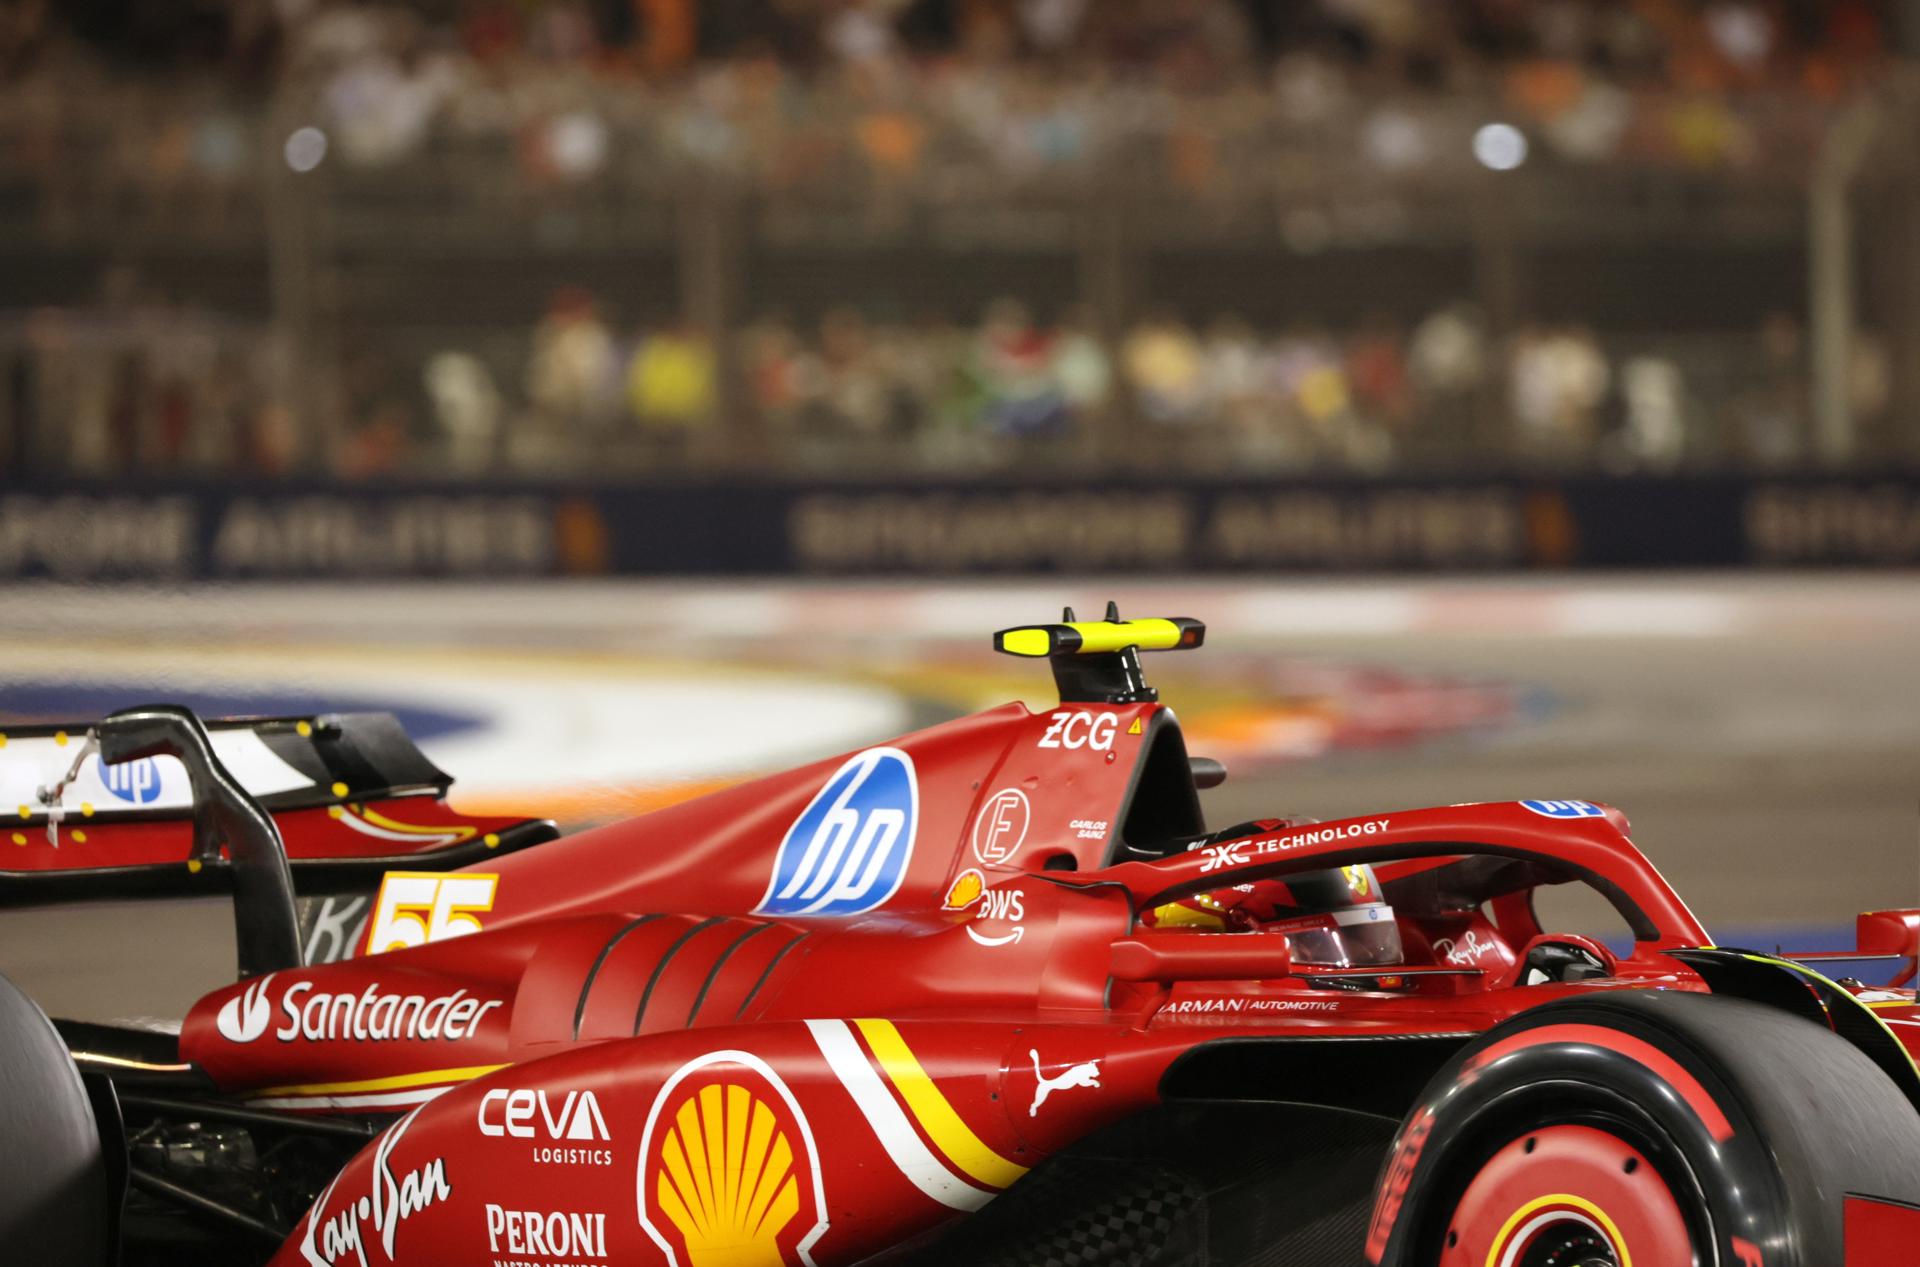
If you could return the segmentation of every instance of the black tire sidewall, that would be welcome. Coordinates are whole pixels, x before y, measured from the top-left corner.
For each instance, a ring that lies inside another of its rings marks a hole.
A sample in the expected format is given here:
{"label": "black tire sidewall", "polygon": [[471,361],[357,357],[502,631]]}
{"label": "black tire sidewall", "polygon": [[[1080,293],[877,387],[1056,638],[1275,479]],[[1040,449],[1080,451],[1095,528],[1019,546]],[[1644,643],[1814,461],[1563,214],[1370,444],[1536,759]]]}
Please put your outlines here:
{"label": "black tire sidewall", "polygon": [[98,1267],[112,1261],[110,1188],[99,1125],[79,1073],[58,1034],[39,1008],[5,978],[0,976],[0,1248],[33,1247],[33,1262],[51,1267]]}
{"label": "black tire sidewall", "polygon": [[[1739,1000],[1666,992],[1639,992],[1546,1005],[1497,1027],[1459,1053],[1431,1082],[1396,1139],[1383,1171],[1376,1220],[1396,1184],[1403,1193],[1382,1261],[1395,1267],[1431,1267],[1457,1200],[1478,1168],[1497,1149],[1530,1131],[1557,1124],[1585,1124],[1607,1129],[1647,1153],[1690,1221],[1702,1266],[1741,1267],[1753,1247],[1766,1246],[1766,1267],[1833,1267],[1842,1260],[1842,1198],[1848,1190],[1911,1198],[1920,1165],[1920,1118],[1898,1089],[1849,1043],[1805,1019]],[[1482,1054],[1530,1031],[1575,1024],[1649,1045],[1678,1068],[1671,1076],[1602,1041],[1540,1040],[1480,1066]],[[1864,1113],[1886,1120],[1885,1138],[1867,1142],[1892,1156],[1863,1162],[1853,1108],[1828,1121],[1832,1097],[1865,1097]],[[1703,1096],[1732,1129],[1722,1140],[1695,1105]]]}

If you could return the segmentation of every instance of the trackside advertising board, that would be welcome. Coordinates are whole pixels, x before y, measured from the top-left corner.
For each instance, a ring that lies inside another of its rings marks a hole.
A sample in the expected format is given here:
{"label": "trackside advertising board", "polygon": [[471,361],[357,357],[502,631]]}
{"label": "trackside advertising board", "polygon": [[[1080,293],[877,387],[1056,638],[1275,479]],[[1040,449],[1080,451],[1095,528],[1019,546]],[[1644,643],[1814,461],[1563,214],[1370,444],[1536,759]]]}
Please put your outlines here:
{"label": "trackside advertising board", "polygon": [[1493,479],[1426,482],[1317,482],[797,483],[714,481],[665,485],[521,484],[474,488],[430,484],[324,485],[135,484],[0,486],[0,579],[132,580],[679,575],[957,576],[1062,573],[1182,574],[1281,571],[1493,572],[1587,568],[1920,567],[1920,474],[1843,478]]}

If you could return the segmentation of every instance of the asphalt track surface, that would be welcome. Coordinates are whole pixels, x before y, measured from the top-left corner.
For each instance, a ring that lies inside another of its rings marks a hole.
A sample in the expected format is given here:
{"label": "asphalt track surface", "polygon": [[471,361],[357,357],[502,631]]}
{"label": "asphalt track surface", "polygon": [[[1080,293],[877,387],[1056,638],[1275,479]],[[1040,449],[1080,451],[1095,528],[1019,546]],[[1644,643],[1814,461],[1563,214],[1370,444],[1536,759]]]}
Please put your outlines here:
{"label": "asphalt track surface", "polygon": [[[1553,704],[1542,717],[1491,736],[1444,739],[1411,750],[1342,754],[1228,782],[1205,797],[1214,824],[1282,812],[1327,818],[1430,804],[1533,797],[1607,800],[1630,813],[1638,840],[1722,943],[1826,944],[1862,909],[1920,905],[1920,577],[1839,576],[1401,584],[1255,581],[1237,587],[1071,584],[937,590],[598,586],[590,590],[235,590],[216,594],[22,591],[0,596],[0,653],[103,627],[167,643],[245,634],[251,647],[290,647],[349,631],[365,649],[543,643],[598,650],[699,635],[715,663],[793,645],[814,672],[885,649],[910,661],[923,637],[980,639],[998,625],[1048,618],[1061,595],[1088,604],[1116,589],[1129,612],[1207,617],[1214,647],[1499,678],[1535,687]],[[221,902],[161,902],[0,913],[0,969],[59,1016],[176,1018],[203,991],[232,979],[230,916]],[[1566,926],[1607,927],[1595,903],[1553,895],[1542,906]],[[1274,617],[1236,629],[1213,608],[1231,608],[1253,623],[1244,596],[1257,593]],[[665,620],[706,624],[705,629],[661,629]],[[804,633],[781,624],[811,618]]]}

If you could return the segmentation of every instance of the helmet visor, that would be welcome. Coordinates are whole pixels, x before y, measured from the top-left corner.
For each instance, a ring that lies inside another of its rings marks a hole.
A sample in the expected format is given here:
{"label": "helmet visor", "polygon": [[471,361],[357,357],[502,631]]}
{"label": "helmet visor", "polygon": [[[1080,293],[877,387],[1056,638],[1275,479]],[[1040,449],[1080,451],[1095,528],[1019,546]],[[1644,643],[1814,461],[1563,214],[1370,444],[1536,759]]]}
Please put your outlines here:
{"label": "helmet visor", "polygon": [[1401,964],[1403,960],[1401,939],[1391,906],[1371,905],[1277,922],[1269,926],[1269,930],[1283,932],[1289,937],[1292,961],[1297,964],[1326,967],[1363,967]]}

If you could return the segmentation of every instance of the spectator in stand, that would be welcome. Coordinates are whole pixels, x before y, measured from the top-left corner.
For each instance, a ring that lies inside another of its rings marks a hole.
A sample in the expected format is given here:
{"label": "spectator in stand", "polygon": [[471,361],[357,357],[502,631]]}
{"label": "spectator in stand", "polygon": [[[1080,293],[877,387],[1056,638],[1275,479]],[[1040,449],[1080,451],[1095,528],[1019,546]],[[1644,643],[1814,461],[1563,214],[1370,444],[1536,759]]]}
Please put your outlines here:
{"label": "spectator in stand", "polygon": [[646,434],[682,447],[695,430],[710,423],[717,401],[715,357],[709,339],[686,324],[647,332],[640,340],[627,370],[628,409]]}
{"label": "spectator in stand", "polygon": [[1412,408],[1404,337],[1386,317],[1376,314],[1365,321],[1358,332],[1348,340],[1346,348],[1347,371],[1357,409],[1392,434],[1399,434],[1407,428]]}
{"label": "spectator in stand", "polygon": [[747,325],[738,339],[745,402],[764,426],[777,433],[797,430],[808,391],[807,380],[819,377],[819,370],[790,324],[782,319],[768,314]]}
{"label": "spectator in stand", "polygon": [[1073,307],[1065,313],[1052,341],[1052,374],[1069,416],[1068,426],[1084,430],[1102,416],[1108,408],[1112,382],[1112,367],[1105,347],[1095,331],[1091,312],[1083,307]]}
{"label": "spectator in stand", "polygon": [[1428,315],[1415,329],[1409,345],[1408,366],[1410,386],[1419,404],[1409,438],[1410,456],[1425,458],[1462,454],[1475,439],[1477,410],[1488,372],[1485,327],[1477,309],[1468,304],[1454,304]]}
{"label": "spectator in stand", "polygon": [[912,400],[920,436],[941,438],[963,436],[970,420],[965,413],[969,403],[963,365],[968,337],[951,323],[933,314],[902,330],[897,371],[904,390]]}
{"label": "spectator in stand", "polygon": [[1227,315],[1215,319],[1209,326],[1203,342],[1204,366],[1204,393],[1217,426],[1227,434],[1234,449],[1243,452],[1260,449],[1264,433],[1267,398],[1261,342],[1249,325],[1237,316]]}
{"label": "spectator in stand", "polygon": [[1611,374],[1604,354],[1591,330],[1575,326],[1521,331],[1511,352],[1511,387],[1518,453],[1553,464],[1573,463],[1591,453],[1597,436],[1599,409],[1607,395]]}
{"label": "spectator in stand", "polygon": [[299,422],[292,410],[284,403],[273,401],[264,405],[246,420],[241,453],[247,471],[267,476],[284,477],[292,474],[301,457],[302,439]]}
{"label": "spectator in stand", "polygon": [[491,469],[497,460],[503,403],[490,371],[481,359],[468,352],[443,351],[430,359],[424,371],[424,382],[445,447],[447,469],[456,475],[479,475]]}
{"label": "spectator in stand", "polygon": [[617,363],[612,336],[600,317],[594,298],[582,288],[566,287],[556,291],[535,331],[527,375],[527,396],[533,408],[532,426],[515,429],[509,456],[512,463],[551,466],[577,453],[583,428],[602,428],[611,418]]}
{"label": "spectator in stand", "polygon": [[1750,388],[1736,397],[1733,406],[1735,422],[1733,442],[1741,458],[1763,467],[1782,467],[1800,459],[1805,451],[1810,422],[1807,415],[1810,381],[1806,344],[1800,322],[1789,312],[1776,310],[1765,316],[1757,333],[1758,371]]}
{"label": "spectator in stand", "polygon": [[336,454],[335,473],[352,480],[360,480],[394,473],[404,468],[410,456],[411,415],[405,405],[390,398],[379,403],[368,417],[351,430]]}
{"label": "spectator in stand", "polygon": [[1391,458],[1391,441],[1384,429],[1357,409],[1348,362],[1336,340],[1324,330],[1308,329],[1295,337],[1292,401],[1320,459],[1342,466],[1378,470]]}
{"label": "spectator in stand", "polygon": [[872,341],[867,321],[857,309],[845,305],[829,311],[822,318],[819,337],[820,357],[824,371],[823,394],[818,406],[824,410],[827,428],[834,432],[872,437],[882,434],[887,413],[887,390],[871,355]]}
{"label": "spectator in stand", "polygon": [[1620,375],[1625,421],[1616,450],[1626,465],[1659,473],[1671,472],[1686,458],[1687,424],[1683,372],[1671,358],[1642,354],[1625,360]]}
{"label": "spectator in stand", "polygon": [[881,392],[881,415],[878,434],[889,440],[910,440],[932,422],[931,412],[910,379],[912,333],[899,326],[888,324],[873,328],[870,355]]}
{"label": "spectator in stand", "polygon": [[1160,311],[1134,327],[1125,338],[1121,356],[1125,378],[1144,417],[1157,425],[1187,426],[1201,420],[1205,403],[1202,349],[1192,329],[1171,311]]}
{"label": "spectator in stand", "polygon": [[382,10],[379,21],[386,29],[355,53],[333,75],[323,93],[332,127],[344,157],[363,166],[388,165],[418,151],[458,79],[451,64],[425,55],[425,33],[412,15],[396,10]]}
{"label": "spectator in stand", "polygon": [[1054,374],[1052,336],[1035,325],[1027,308],[1016,300],[1000,299],[989,306],[974,346],[971,369],[981,394],[980,425],[990,434],[1012,439],[1061,435],[1072,419],[1065,395]]}

